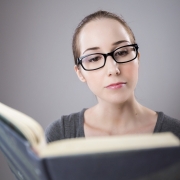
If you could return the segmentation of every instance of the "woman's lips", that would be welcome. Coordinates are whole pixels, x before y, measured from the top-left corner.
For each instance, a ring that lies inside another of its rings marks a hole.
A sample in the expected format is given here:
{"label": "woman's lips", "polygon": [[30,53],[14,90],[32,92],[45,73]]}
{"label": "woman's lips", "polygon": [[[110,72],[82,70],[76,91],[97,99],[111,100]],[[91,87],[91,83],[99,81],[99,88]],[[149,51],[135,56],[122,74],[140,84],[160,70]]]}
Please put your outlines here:
{"label": "woman's lips", "polygon": [[127,83],[125,82],[121,82],[117,83],[114,83],[107,86],[106,87],[106,88],[111,89],[118,89],[122,87]]}

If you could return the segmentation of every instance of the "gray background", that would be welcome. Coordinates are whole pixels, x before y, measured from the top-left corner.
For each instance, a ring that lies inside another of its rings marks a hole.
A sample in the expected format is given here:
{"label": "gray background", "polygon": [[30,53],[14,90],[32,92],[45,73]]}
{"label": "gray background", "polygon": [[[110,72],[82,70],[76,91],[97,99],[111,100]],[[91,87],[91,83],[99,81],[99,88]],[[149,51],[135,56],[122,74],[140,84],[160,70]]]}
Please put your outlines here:
{"label": "gray background", "polygon": [[[80,1],[69,0],[59,1],[61,0],[41,1],[0,0],[0,101],[21,111],[29,115],[38,121],[44,129],[51,121],[58,119],[61,115],[79,111],[85,107],[89,107],[96,103],[96,99],[86,86],[78,80],[73,69],[73,58],[71,48],[72,35],[75,28],[82,18],[86,15],[100,9],[111,11],[122,15],[129,24],[134,32],[138,43],[140,47],[141,58],[140,63],[140,73],[139,82],[136,91],[136,96],[139,102],[152,109],[158,111],[162,111],[175,118],[180,119],[180,98],[179,94],[180,86],[180,77],[179,73],[180,63],[180,33],[180,1],[176,0],[113,0],[109,1],[103,0]],[[14,180],[7,166],[5,159],[0,152],[0,180]]]}

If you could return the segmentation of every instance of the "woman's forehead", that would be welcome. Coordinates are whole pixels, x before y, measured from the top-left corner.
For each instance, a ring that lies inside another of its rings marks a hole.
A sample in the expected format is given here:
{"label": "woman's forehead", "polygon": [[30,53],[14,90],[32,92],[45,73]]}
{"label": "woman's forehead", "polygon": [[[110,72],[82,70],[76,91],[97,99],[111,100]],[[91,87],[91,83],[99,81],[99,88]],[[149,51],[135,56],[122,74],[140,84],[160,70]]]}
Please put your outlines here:
{"label": "woman's forehead", "polygon": [[92,21],[85,25],[80,33],[79,38],[80,53],[84,52],[85,50],[85,49],[93,47],[98,47],[102,48],[106,46],[110,46],[116,42],[119,41],[126,41],[130,42],[130,37],[128,33],[122,24],[116,20],[105,18],[107,19],[100,19]]}

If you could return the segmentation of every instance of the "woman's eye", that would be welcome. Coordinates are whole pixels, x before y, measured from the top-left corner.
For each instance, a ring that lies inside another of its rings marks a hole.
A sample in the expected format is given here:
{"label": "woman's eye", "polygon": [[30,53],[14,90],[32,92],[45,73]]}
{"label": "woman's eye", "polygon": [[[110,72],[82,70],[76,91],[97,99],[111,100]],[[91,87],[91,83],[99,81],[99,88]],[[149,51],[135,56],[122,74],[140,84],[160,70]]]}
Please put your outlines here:
{"label": "woman's eye", "polygon": [[125,56],[129,53],[128,50],[120,50],[116,52],[115,55],[116,56]]}
{"label": "woman's eye", "polygon": [[91,59],[91,57],[87,60],[90,62],[96,62],[100,60],[102,58],[99,56],[95,56],[97,57],[92,57]]}

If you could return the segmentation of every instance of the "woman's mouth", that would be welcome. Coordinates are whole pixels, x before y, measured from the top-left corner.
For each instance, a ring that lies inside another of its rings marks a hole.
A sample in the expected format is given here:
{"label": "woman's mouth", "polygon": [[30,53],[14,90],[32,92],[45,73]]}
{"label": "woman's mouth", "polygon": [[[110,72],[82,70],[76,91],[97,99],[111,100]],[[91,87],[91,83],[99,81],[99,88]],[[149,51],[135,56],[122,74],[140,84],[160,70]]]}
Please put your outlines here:
{"label": "woman's mouth", "polygon": [[122,87],[127,83],[125,82],[117,82],[119,83],[114,83],[107,86],[104,88],[113,89],[118,89]]}

